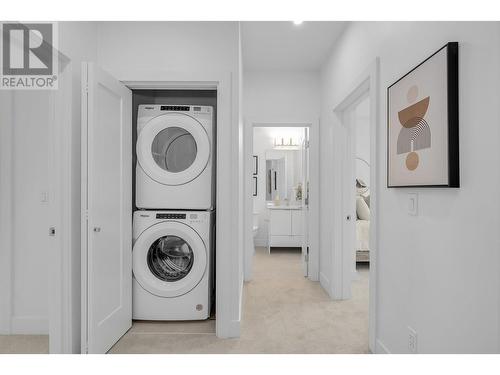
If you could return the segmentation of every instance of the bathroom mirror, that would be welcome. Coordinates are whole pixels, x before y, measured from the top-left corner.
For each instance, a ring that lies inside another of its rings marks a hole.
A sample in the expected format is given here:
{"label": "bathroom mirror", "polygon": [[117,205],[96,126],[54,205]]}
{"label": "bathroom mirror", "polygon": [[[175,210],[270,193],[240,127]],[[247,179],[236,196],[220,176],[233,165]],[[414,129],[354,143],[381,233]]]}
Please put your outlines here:
{"label": "bathroom mirror", "polygon": [[277,159],[266,159],[266,200],[271,201],[285,199],[286,197],[286,162],[285,158],[281,158]]}
{"label": "bathroom mirror", "polygon": [[296,201],[296,192],[298,184],[302,182],[302,174],[301,155],[300,150],[281,150],[271,149],[266,151],[265,156],[266,173],[265,177],[266,181],[266,201],[285,200],[292,201]]}

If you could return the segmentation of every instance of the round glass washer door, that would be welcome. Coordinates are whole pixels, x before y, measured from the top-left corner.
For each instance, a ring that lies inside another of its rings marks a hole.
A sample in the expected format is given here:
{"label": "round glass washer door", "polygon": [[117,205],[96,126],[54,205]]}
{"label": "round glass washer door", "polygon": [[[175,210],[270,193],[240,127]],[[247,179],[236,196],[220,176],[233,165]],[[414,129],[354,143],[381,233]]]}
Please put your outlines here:
{"label": "round glass washer door", "polygon": [[190,182],[202,173],[208,163],[210,155],[210,144],[208,135],[201,123],[187,114],[169,113],[155,117],[149,121],[139,134],[136,147],[138,161],[141,167],[153,180],[166,185],[180,185]]}
{"label": "round glass washer door", "polygon": [[168,221],[156,224],[145,230],[136,241],[133,250],[133,270],[134,276],[141,286],[150,293],[162,297],[176,297],[184,294],[196,287],[203,277],[207,267],[207,257],[205,245],[199,235],[189,226],[179,222]]}
{"label": "round glass washer door", "polygon": [[194,262],[194,254],[190,245],[183,239],[177,236],[171,235],[165,235],[158,239],[151,245],[147,254],[147,263],[150,270],[155,276],[161,280],[168,282],[174,282],[180,280],[188,275]]}

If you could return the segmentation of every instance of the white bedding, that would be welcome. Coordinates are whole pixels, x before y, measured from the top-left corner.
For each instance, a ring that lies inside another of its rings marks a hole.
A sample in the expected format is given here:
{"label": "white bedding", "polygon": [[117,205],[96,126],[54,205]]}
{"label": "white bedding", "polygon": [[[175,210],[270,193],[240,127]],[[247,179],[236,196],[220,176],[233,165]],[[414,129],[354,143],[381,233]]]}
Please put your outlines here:
{"label": "white bedding", "polygon": [[356,251],[368,251],[369,249],[369,223],[371,223],[367,220],[359,220],[359,218],[356,222]]}

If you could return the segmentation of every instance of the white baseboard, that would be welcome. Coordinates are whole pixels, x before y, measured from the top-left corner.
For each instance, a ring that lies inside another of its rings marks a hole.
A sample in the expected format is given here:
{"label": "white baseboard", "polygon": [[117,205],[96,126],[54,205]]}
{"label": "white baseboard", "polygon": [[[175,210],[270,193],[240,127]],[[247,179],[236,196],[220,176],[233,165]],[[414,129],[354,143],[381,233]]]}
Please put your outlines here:
{"label": "white baseboard", "polygon": [[376,339],[375,342],[375,354],[391,354],[391,353],[385,345],[378,339]]}
{"label": "white baseboard", "polygon": [[48,318],[44,317],[34,316],[19,316],[17,317],[12,317],[11,322],[11,334],[22,334],[45,335],[49,333],[49,329]]}

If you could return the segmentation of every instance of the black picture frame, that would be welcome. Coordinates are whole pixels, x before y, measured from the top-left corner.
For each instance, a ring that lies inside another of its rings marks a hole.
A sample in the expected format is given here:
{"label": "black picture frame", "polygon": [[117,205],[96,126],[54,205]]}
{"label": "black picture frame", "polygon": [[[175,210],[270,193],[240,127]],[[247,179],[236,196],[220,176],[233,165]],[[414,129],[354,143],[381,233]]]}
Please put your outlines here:
{"label": "black picture frame", "polygon": [[253,175],[258,175],[258,157],[257,155],[253,155],[254,166]]}
{"label": "black picture frame", "polygon": [[[460,188],[459,149],[459,51],[459,46],[458,42],[449,42],[434,53],[392,84],[387,89],[387,110],[386,114],[387,120],[387,148],[386,152],[387,158],[387,188],[443,188]],[[390,131],[390,90],[402,80],[443,50],[447,49],[447,105],[448,153],[447,173],[448,181],[446,184],[436,184],[390,185],[390,157],[389,153]]]}
{"label": "black picture frame", "polygon": [[253,176],[254,185],[253,194],[254,197],[258,195],[258,178],[257,176]]}

